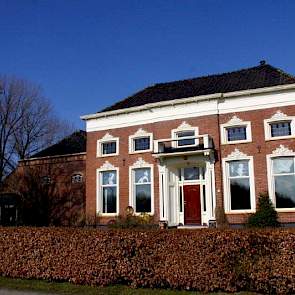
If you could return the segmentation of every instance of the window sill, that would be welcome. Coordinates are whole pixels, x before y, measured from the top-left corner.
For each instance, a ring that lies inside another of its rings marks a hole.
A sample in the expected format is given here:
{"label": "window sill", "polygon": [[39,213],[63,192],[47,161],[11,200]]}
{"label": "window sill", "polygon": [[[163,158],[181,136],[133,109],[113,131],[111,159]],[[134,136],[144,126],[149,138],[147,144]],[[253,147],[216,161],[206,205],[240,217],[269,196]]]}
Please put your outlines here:
{"label": "window sill", "polygon": [[129,151],[129,154],[136,154],[147,153],[151,153],[152,151],[152,149],[148,149],[150,150],[145,150],[133,151]]}
{"label": "window sill", "polygon": [[280,136],[276,137],[266,138],[265,141],[272,141],[277,140],[290,139],[294,139],[295,137],[295,135],[290,135],[288,136]]}
{"label": "window sill", "polygon": [[236,140],[238,141],[234,141],[226,142],[222,143],[222,145],[226,145],[241,144],[248,143],[252,143],[252,140],[238,140],[240,141]]}
{"label": "window sill", "polygon": [[101,213],[97,212],[97,216],[100,217],[115,217],[119,216],[119,213]]}
{"label": "window sill", "polygon": [[275,210],[279,213],[295,213],[295,208],[275,208]]}
{"label": "window sill", "polygon": [[237,210],[233,211],[225,211],[225,214],[233,215],[244,214],[252,214],[256,212],[255,210]]}
{"label": "window sill", "polygon": [[102,158],[109,157],[117,156],[120,154],[116,153],[114,154],[113,154],[99,155],[95,156],[98,158]]}

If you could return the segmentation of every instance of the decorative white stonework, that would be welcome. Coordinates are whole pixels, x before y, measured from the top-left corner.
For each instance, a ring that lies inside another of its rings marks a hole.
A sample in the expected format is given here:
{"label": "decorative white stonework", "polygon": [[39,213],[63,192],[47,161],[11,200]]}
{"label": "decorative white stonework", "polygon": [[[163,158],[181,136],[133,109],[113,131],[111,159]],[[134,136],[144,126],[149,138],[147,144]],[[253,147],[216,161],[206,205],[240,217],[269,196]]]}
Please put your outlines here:
{"label": "decorative white stonework", "polygon": [[149,135],[149,133],[143,129],[141,128],[139,128],[133,135],[134,137],[138,137],[142,136]]}
{"label": "decorative white stonework", "polygon": [[178,130],[186,130],[194,128],[190,125],[190,124],[185,121],[184,121],[175,129]]}
{"label": "decorative white stonework", "polygon": [[107,140],[109,140],[114,139],[114,135],[113,137],[110,133],[107,133],[100,139],[104,141]]}
{"label": "decorative white stonework", "polygon": [[112,165],[109,161],[105,161],[105,163],[98,169],[103,170],[112,170],[116,169],[116,167]]}
{"label": "decorative white stonework", "polygon": [[243,120],[242,120],[235,115],[225,124],[236,125],[237,125],[243,122]]}
{"label": "decorative white stonework", "polygon": [[137,161],[132,165],[132,168],[140,168],[145,167],[149,165],[151,165],[145,161],[144,161],[142,157],[139,157]]}
{"label": "decorative white stonework", "polygon": [[235,150],[227,156],[227,159],[232,159],[234,160],[243,159],[247,157],[248,157],[248,155],[240,151],[239,149],[235,148]]}
{"label": "decorative white stonework", "polygon": [[276,121],[283,120],[287,118],[287,115],[282,112],[279,110],[269,119]]}
{"label": "decorative white stonework", "polygon": [[294,154],[294,151],[289,149],[290,148],[283,146],[285,145],[281,145],[271,153],[273,154],[271,155],[276,155],[281,156]]}

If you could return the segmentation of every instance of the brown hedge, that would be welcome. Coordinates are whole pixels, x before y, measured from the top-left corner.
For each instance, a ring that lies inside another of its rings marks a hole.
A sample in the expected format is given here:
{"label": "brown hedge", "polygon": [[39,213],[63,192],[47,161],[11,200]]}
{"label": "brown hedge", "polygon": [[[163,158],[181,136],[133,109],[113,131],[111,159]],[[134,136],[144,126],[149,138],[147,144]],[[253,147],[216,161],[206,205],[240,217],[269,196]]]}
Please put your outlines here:
{"label": "brown hedge", "polygon": [[117,284],[126,284],[136,287],[156,287],[205,291],[221,291],[234,292],[244,290],[277,294],[295,294],[295,231],[283,229],[273,230],[208,230],[186,231],[177,230],[161,231],[100,230],[90,229],[58,228],[18,228],[0,228],[0,275],[10,277],[43,279],[55,281],[68,281],[78,284],[102,285]]}

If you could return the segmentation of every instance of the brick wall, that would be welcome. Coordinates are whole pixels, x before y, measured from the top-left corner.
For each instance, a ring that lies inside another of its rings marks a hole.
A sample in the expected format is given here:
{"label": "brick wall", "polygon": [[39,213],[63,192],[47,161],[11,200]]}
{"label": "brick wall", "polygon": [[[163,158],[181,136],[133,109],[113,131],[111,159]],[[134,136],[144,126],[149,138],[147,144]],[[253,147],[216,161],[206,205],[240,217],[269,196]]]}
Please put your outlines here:
{"label": "brick wall", "polygon": [[[85,187],[86,165],[86,154],[79,154],[66,156],[42,158],[25,161],[21,161],[14,173],[8,178],[5,184],[5,191],[21,193],[26,202],[30,202],[29,198],[31,198],[31,203],[35,202],[34,198],[38,198],[38,195],[44,194],[43,198],[48,195],[50,199],[49,212],[49,224],[58,225],[77,225],[85,220]],[[76,173],[83,174],[83,183],[72,183],[71,176]],[[41,183],[44,176],[50,177],[51,183],[47,185]],[[38,212],[34,212],[33,214],[38,214]],[[24,216],[27,213],[23,212]]]}
{"label": "brick wall", "polygon": [[[155,218],[159,219],[159,184],[157,162],[151,153],[129,154],[128,145],[128,137],[133,134],[140,128],[153,133],[154,139],[171,138],[171,130],[177,128],[184,120],[192,126],[199,126],[199,134],[209,134],[213,139],[217,157],[215,165],[216,193],[217,205],[223,204],[223,190],[221,168],[221,164],[219,156],[220,151],[222,159],[226,157],[236,148],[249,156],[254,156],[254,164],[255,186],[256,198],[258,198],[259,192],[267,191],[267,182],[266,155],[269,154],[281,144],[295,150],[295,139],[265,141],[263,120],[271,117],[278,109],[284,113],[291,116],[295,114],[295,106],[284,107],[235,113],[225,114],[219,116],[220,124],[226,123],[235,115],[244,121],[251,121],[252,137],[252,142],[240,144],[222,145],[219,152],[219,134],[218,115],[212,115],[193,118],[174,120],[142,125],[87,133],[86,187],[86,212],[88,216],[95,216],[96,208],[96,169],[102,166],[106,160],[120,169],[120,181],[119,185],[120,191],[120,214],[123,214],[125,209],[129,204],[129,166],[133,165],[139,157],[142,157],[145,161],[154,165]],[[96,158],[97,140],[103,137],[108,131],[113,137],[119,137],[120,152],[119,156],[115,156]],[[229,214],[228,216],[230,223],[244,223],[248,215],[243,214]],[[284,222],[295,222],[295,213],[279,213],[280,220]],[[109,219],[102,218],[101,222],[107,222]]]}

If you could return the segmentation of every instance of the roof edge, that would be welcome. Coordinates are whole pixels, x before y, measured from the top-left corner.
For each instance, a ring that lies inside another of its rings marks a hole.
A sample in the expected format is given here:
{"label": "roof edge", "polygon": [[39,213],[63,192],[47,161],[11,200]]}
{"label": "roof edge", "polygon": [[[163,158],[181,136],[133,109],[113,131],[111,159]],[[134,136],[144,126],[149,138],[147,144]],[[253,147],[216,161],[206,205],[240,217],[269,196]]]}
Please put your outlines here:
{"label": "roof edge", "polygon": [[116,115],[129,113],[157,107],[187,103],[195,101],[198,101],[214,99],[223,98],[227,97],[228,98],[246,95],[251,95],[255,94],[268,93],[274,91],[281,91],[295,89],[295,83],[291,83],[293,84],[280,85],[268,87],[259,88],[243,90],[231,92],[221,93],[217,93],[206,95],[197,96],[177,99],[159,102],[146,104],[139,106],[110,111],[108,111],[80,116],[80,120],[81,119],[85,121],[93,119],[97,119],[102,117],[106,117]]}
{"label": "roof edge", "polygon": [[75,153],[59,155],[49,156],[37,157],[24,159],[20,159],[19,162],[33,161],[36,160],[43,160],[55,158],[66,157],[81,155],[86,155],[86,152],[82,152],[78,153]]}

